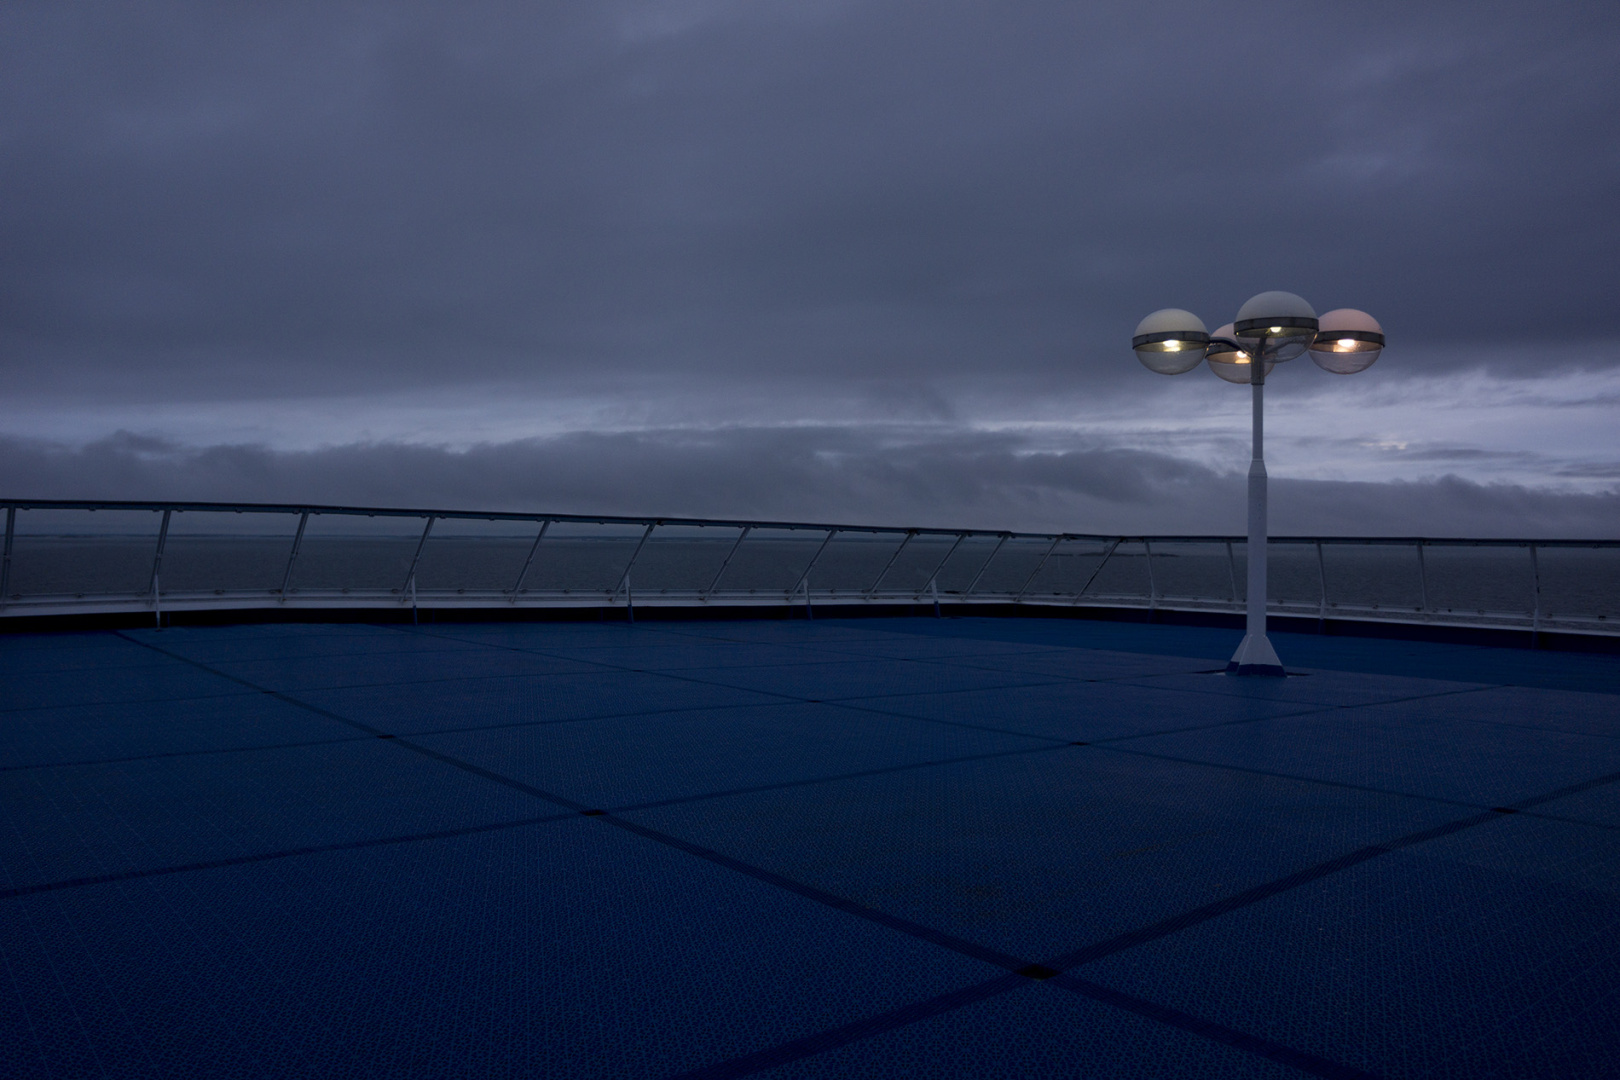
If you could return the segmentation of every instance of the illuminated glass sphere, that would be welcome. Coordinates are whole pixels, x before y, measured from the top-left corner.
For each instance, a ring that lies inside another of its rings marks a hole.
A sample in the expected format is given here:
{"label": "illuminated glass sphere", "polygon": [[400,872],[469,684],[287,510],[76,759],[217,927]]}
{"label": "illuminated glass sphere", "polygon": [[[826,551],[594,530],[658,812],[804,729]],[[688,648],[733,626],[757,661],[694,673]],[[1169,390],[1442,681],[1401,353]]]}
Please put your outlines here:
{"label": "illuminated glass sphere", "polygon": [[[1223,380],[1234,383],[1250,384],[1252,377],[1252,366],[1250,354],[1235,348],[1231,344],[1213,339],[1206,352],[1210,369]],[[1212,339],[1233,338],[1233,324],[1226,324],[1215,331]],[[1275,362],[1266,362],[1263,367],[1263,377],[1269,375],[1275,366]]]}
{"label": "illuminated glass sphere", "polygon": [[1318,334],[1310,350],[1313,362],[1325,371],[1336,374],[1353,374],[1365,370],[1377,360],[1386,341],[1379,323],[1365,312],[1353,309],[1337,309],[1321,316]]}
{"label": "illuminated glass sphere", "polygon": [[1241,307],[1233,323],[1233,335],[1246,351],[1272,363],[1288,361],[1301,355],[1315,342],[1319,327],[1314,309],[1301,297],[1288,292],[1272,291],[1255,295]]}
{"label": "illuminated glass sphere", "polygon": [[1209,340],[1207,329],[1196,315],[1181,309],[1162,309],[1147,316],[1138,325],[1132,343],[1138,359],[1151,370],[1159,374],[1176,375],[1190,371],[1203,360]]}

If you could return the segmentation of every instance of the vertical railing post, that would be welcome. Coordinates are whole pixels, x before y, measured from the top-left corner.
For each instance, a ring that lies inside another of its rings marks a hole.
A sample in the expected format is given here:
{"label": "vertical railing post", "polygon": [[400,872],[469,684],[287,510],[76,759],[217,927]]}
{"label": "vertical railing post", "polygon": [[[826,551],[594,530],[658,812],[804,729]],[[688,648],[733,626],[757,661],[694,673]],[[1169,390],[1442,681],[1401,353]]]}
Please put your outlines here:
{"label": "vertical railing post", "polygon": [[1059,534],[1053,541],[1043,555],[1015,598],[1013,603],[1020,603],[1027,592],[1057,546],[1067,537],[1063,534]]}
{"label": "vertical railing post", "polygon": [[1235,574],[1235,559],[1234,546],[1231,540],[1227,540],[1225,544],[1228,557],[1228,564],[1231,592],[1231,602],[1236,605],[1239,601],[1239,597]]}
{"label": "vertical railing post", "polygon": [[172,508],[164,508],[162,516],[159,535],[155,550],[148,591],[153,605],[156,627],[161,630],[160,569],[172,512]]}
{"label": "vertical railing post", "polygon": [[1002,533],[997,544],[963,593],[964,598],[973,593],[985,573],[999,552],[1011,537],[1011,533]]}
{"label": "vertical railing post", "polygon": [[648,523],[622,574],[619,584],[615,587],[609,598],[610,605],[622,589],[626,593],[627,601],[627,620],[633,623],[633,596],[631,592],[630,579],[631,571],[648,539],[659,522],[654,521]]}
{"label": "vertical railing post", "polygon": [[310,514],[309,510],[304,510],[301,514],[287,564],[278,602],[282,604],[286,602],[296,559],[299,553]]}
{"label": "vertical railing post", "polygon": [[1318,557],[1319,580],[1320,590],[1318,625],[1318,632],[1321,633],[1325,628],[1325,615],[1327,604],[1327,586],[1325,574],[1325,561],[1322,541],[1318,539],[1315,543],[1316,553]]}
{"label": "vertical railing post", "polygon": [[1532,542],[1529,546],[1533,577],[1532,643],[1532,648],[1538,647],[1541,618],[1541,596],[1538,553],[1536,544]]}
{"label": "vertical railing post", "polygon": [[1123,539],[1118,538],[1111,541],[1098,565],[1077,593],[1074,603],[1078,604],[1092,584],[1097,578]]}
{"label": "vertical railing post", "polygon": [[551,524],[551,519],[547,518],[542,521],[541,527],[529,551],[518,576],[510,592],[510,602],[515,604],[519,592],[537,552],[539,546]]}
{"label": "vertical railing post", "polygon": [[808,578],[819,559],[839,530],[835,528],[829,529],[826,536],[801,575],[801,577],[788,592],[787,596],[789,601],[801,586],[805,588],[808,597]]}
{"label": "vertical railing post", "polygon": [[867,599],[871,600],[877,593],[882,581],[908,545],[917,534],[917,530],[908,530],[904,538],[867,591]]}
{"label": "vertical railing post", "polygon": [[172,510],[166,508],[162,514],[159,534],[154,553],[154,558],[149,579],[148,593],[152,595],[158,584],[161,561],[163,556]]}
{"label": "vertical railing post", "polygon": [[1430,611],[1429,593],[1427,585],[1426,562],[1424,553],[1425,541],[1420,538],[1417,542],[1417,555],[1420,573],[1421,606],[1420,611],[1426,613]]}
{"label": "vertical railing post", "polygon": [[416,590],[415,583],[417,566],[429,537],[436,519],[429,515],[411,563],[404,583],[401,588],[401,603],[410,602],[413,613],[413,623],[416,618]]}
{"label": "vertical railing post", "polygon": [[0,555],[0,608],[4,608],[9,601],[11,568],[16,510],[16,506],[7,506],[6,522],[3,551]]}
{"label": "vertical railing post", "polygon": [[1151,541],[1147,538],[1143,539],[1147,572],[1149,580],[1149,602],[1150,614],[1156,610],[1158,595],[1152,560]]}
{"label": "vertical railing post", "polygon": [[710,585],[701,595],[702,602],[707,603],[737,551],[752,530],[754,526],[745,526],[724,559]]}
{"label": "vertical railing post", "polygon": [[967,533],[959,533],[954,543],[950,546],[945,555],[934,568],[923,588],[931,590],[934,597],[934,602],[937,613],[939,603],[937,585],[937,577],[960,545],[964,542],[968,535]]}

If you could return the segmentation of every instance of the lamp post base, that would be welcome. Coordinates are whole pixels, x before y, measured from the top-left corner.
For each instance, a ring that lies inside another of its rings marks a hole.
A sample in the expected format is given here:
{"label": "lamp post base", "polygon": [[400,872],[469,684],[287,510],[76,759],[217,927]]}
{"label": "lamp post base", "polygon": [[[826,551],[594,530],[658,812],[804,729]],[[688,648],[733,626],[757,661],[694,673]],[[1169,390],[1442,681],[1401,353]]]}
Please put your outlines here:
{"label": "lamp post base", "polygon": [[1227,675],[1283,677],[1286,673],[1266,635],[1250,633],[1246,635],[1226,668]]}

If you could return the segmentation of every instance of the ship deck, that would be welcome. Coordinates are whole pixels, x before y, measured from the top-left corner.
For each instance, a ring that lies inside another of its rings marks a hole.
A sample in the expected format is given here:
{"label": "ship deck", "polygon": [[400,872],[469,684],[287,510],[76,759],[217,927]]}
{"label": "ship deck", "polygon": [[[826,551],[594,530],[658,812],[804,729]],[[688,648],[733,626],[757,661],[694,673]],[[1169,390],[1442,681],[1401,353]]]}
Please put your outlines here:
{"label": "ship deck", "polygon": [[0,1073],[12,1077],[739,1076],[1616,1076],[1620,1066],[1620,657],[1425,642],[1274,635],[1291,678],[1238,680],[1219,673],[1238,636],[1229,630],[1058,619],[879,618],[613,623],[267,624],[0,636],[0,959]]}

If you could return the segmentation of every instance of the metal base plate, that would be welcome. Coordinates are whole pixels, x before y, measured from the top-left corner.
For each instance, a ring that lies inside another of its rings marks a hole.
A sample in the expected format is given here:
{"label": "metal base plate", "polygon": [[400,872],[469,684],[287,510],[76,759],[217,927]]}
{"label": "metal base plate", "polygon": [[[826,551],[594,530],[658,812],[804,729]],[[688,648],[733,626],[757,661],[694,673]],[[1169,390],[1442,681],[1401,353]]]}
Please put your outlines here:
{"label": "metal base plate", "polygon": [[1283,677],[1286,673],[1267,637],[1263,634],[1247,634],[1227,666],[1227,675]]}

